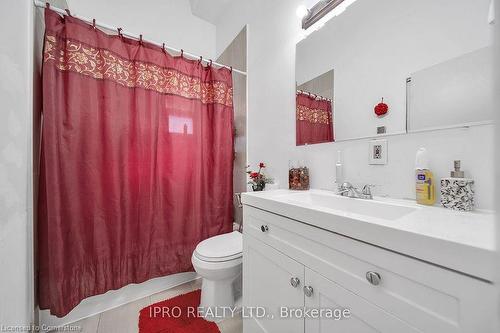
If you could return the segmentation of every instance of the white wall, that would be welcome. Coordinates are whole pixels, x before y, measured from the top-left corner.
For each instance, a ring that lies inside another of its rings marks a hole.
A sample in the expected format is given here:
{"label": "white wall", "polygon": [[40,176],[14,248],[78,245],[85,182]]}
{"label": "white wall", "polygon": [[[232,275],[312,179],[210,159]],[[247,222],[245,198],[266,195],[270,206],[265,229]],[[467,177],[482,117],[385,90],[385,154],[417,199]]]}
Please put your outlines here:
{"label": "white wall", "polygon": [[215,59],[215,26],[191,14],[190,0],[150,0],[146,1],[124,0],[108,0],[104,1],[98,0],[67,0],[70,9],[76,14],[95,19],[113,26],[121,27],[131,33],[143,34],[144,39],[148,39],[160,42],[165,42],[167,46],[178,48],[208,58]]}
{"label": "white wall", "polygon": [[[421,0],[417,1],[405,0],[387,0],[377,1],[359,0],[347,8],[345,12],[326,23],[322,28],[299,43],[297,47],[296,79],[299,85],[333,68],[335,72],[335,105],[334,109],[335,137],[339,140],[364,137],[376,135],[376,126],[386,126],[388,133],[400,133],[405,131],[406,123],[406,80],[411,74],[468,53],[491,45],[493,28],[486,20],[490,0]],[[381,96],[390,107],[389,113],[385,117],[377,118],[372,111],[374,106],[380,102]]]}
{"label": "white wall", "polygon": [[[288,159],[305,159],[311,168],[311,185],[316,188],[333,188],[336,150],[344,150],[344,174],[352,183],[372,183],[380,185],[373,191],[377,194],[401,198],[414,198],[414,155],[418,147],[425,146],[430,150],[431,166],[437,178],[447,176],[454,159],[461,159],[467,175],[476,178],[477,203],[480,208],[494,209],[493,192],[494,129],[491,125],[468,129],[458,129],[388,137],[389,163],[384,166],[368,166],[368,140],[363,140],[295,147],[295,42],[300,32],[300,23],[294,12],[301,1],[253,1],[235,0],[217,26],[217,51],[221,52],[244,25],[248,24],[248,146],[249,162],[254,164],[262,160],[269,165],[268,172],[278,180],[283,188],[287,187],[287,177]],[[398,9],[415,1],[410,0],[398,0]],[[383,3],[394,0],[375,1],[383,8]],[[409,20],[413,20],[411,12],[404,16]],[[379,8],[372,13],[375,18]]]}
{"label": "white wall", "polygon": [[0,44],[0,71],[2,78],[0,82],[0,107],[2,119],[0,123],[0,271],[0,325],[29,325],[33,315],[32,286],[32,257],[31,253],[32,203],[31,176],[31,131],[32,97],[32,5],[30,1],[6,0],[1,2],[4,9],[0,12],[0,31],[12,33],[3,35],[3,40]]}
{"label": "white wall", "polygon": [[[495,25],[494,36],[495,56],[494,60],[495,74],[495,102],[500,104],[500,1],[495,0]],[[497,268],[497,277],[496,281],[497,285],[498,304],[500,304],[500,228],[500,215],[497,214],[496,234],[497,246]],[[500,168],[495,167],[495,174],[495,204],[498,208],[500,204]],[[500,149],[495,149],[496,157],[496,165],[499,165],[500,161]],[[497,125],[500,121],[500,112],[495,112],[495,119]],[[496,130],[496,142],[500,142],[500,131]]]}
{"label": "white wall", "polygon": [[[497,0],[494,1],[495,9],[495,25],[494,36],[495,56],[494,60],[495,74],[495,87],[494,91],[496,92],[494,101],[498,104],[500,101],[500,2]],[[496,224],[496,233],[497,255],[497,259],[496,263],[497,267],[496,285],[497,289],[497,304],[500,305],[500,228],[500,215],[497,213]],[[495,186],[495,206],[499,208],[500,200],[500,169],[496,167],[495,170],[495,177],[493,182]],[[500,149],[495,149],[496,161],[495,165],[499,165],[500,161]],[[500,114],[497,110],[495,113],[496,118],[495,119],[497,125],[500,121]],[[496,142],[500,142],[500,131],[496,129]],[[500,313],[498,315],[500,318]]]}
{"label": "white wall", "polygon": [[[495,50],[495,61],[494,65],[495,69],[495,102],[500,104],[500,1],[496,0],[494,1],[495,9],[495,36],[494,40]],[[500,215],[497,213],[496,226],[497,262],[496,260],[497,268],[497,277],[496,281],[497,291],[497,304],[500,305],[500,228]],[[500,204],[500,168],[495,168],[495,181],[494,181],[496,190],[495,197],[495,204],[497,208]],[[496,148],[496,165],[499,165],[500,161],[500,150]],[[495,111],[496,118],[495,119],[497,125],[500,121],[500,113]],[[496,129],[496,142],[500,142],[500,131]]]}

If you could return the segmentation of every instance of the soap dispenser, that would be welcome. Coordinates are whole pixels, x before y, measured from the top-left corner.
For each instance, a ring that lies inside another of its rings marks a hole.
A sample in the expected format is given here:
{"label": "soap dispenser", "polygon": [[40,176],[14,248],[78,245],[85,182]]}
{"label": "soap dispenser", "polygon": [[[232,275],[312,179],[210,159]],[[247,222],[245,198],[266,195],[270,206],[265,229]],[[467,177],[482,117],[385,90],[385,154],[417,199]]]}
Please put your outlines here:
{"label": "soap dispenser", "polygon": [[421,148],[417,151],[415,165],[416,189],[416,200],[418,204],[429,205],[434,205],[436,200],[435,195],[435,190],[434,177],[432,173],[429,168],[429,164],[428,160],[427,151],[425,148]]}
{"label": "soap dispenser", "polygon": [[469,178],[465,178],[464,171],[461,171],[461,164],[460,160],[454,160],[454,170],[450,172],[450,177],[441,179],[441,205],[446,208],[463,211],[471,211],[474,207],[474,180]]}

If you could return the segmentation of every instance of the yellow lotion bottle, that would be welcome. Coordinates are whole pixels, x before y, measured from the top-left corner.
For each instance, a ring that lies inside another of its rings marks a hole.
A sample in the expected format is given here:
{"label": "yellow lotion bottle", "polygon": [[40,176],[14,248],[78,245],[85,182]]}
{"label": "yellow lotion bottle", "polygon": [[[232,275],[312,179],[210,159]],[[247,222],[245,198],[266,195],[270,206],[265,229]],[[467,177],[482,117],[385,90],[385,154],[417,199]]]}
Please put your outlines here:
{"label": "yellow lotion bottle", "polygon": [[416,156],[415,169],[416,191],[416,200],[418,204],[429,205],[434,205],[436,201],[435,190],[434,177],[432,173],[429,169],[428,162],[427,152],[425,148],[420,148],[417,152]]}

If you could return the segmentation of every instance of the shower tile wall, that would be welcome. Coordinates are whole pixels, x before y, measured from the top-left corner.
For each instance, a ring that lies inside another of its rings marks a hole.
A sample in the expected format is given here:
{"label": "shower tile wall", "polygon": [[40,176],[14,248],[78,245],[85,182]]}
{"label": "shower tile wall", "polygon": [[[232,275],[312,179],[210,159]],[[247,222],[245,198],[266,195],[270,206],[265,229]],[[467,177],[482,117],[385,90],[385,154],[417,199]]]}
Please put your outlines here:
{"label": "shower tile wall", "polygon": [[[238,193],[245,192],[247,180],[246,167],[247,163],[246,140],[247,136],[246,129],[246,77],[233,71],[234,105],[235,146],[234,168],[233,177],[233,192]],[[246,71],[246,47],[247,43],[246,28],[244,28],[224,51],[217,60],[218,62],[230,65],[239,70]],[[239,224],[242,220],[242,209],[237,207],[235,200],[234,203],[234,221]]]}

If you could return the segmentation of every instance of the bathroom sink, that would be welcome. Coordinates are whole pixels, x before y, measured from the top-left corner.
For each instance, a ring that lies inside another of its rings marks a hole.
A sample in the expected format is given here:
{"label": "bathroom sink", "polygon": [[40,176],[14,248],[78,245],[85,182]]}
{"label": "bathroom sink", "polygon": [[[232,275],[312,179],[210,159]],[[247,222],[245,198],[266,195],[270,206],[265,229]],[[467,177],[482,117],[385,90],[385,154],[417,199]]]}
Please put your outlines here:
{"label": "bathroom sink", "polygon": [[400,205],[376,199],[370,200],[350,198],[344,197],[339,195],[319,192],[307,191],[309,192],[297,193],[291,193],[281,198],[283,200],[292,203],[296,203],[304,205],[313,206],[320,208],[325,208],[335,210],[343,214],[354,214],[389,220],[395,220],[400,218],[415,211],[417,208],[408,206]]}
{"label": "bathroom sink", "polygon": [[[343,197],[330,190],[311,189],[307,191],[278,190],[242,193],[242,201],[244,208],[244,218],[255,218],[265,227],[269,223],[268,229],[257,229],[264,232],[287,227],[289,221],[302,223],[367,243],[371,244],[461,272],[491,281],[496,272],[490,268],[495,265],[485,265],[484,257],[491,263],[496,259],[495,230],[496,221],[494,213],[485,211],[465,212],[455,211],[435,206],[425,206],[416,204],[414,200],[395,199],[375,196],[372,200]],[[278,216],[268,220],[266,211]],[[313,233],[305,236],[314,239]]]}

